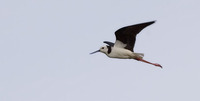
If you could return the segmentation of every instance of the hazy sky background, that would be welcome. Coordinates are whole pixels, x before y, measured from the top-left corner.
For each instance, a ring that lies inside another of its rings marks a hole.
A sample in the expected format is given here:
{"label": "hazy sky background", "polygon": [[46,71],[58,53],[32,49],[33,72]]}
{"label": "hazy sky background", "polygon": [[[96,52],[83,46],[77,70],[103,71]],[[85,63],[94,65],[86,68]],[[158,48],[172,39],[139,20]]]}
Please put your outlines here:
{"label": "hazy sky background", "polygon": [[[200,64],[199,55],[200,50],[199,46],[200,42],[200,9],[200,0],[100,0],[96,1],[92,0],[1,0],[0,3],[0,101],[200,101]],[[109,58],[101,53],[89,55],[89,53],[95,51],[106,44],[101,43],[106,40],[115,42],[114,32],[118,29],[125,26],[153,20],[158,21],[144,30],[137,36],[137,40],[134,51],[146,54],[144,59],[161,64],[163,69],[144,63],[133,60],[113,59]]]}

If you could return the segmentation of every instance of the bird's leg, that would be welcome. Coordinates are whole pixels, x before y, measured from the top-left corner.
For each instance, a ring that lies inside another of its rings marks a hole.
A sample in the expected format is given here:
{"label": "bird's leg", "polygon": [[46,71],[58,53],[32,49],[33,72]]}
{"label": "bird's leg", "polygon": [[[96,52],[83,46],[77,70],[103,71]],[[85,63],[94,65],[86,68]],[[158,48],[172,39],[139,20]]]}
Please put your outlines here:
{"label": "bird's leg", "polygon": [[162,66],[161,65],[156,63],[152,63],[141,58],[136,58],[136,60],[141,61],[146,63],[151,64],[155,66],[161,67],[162,69]]}

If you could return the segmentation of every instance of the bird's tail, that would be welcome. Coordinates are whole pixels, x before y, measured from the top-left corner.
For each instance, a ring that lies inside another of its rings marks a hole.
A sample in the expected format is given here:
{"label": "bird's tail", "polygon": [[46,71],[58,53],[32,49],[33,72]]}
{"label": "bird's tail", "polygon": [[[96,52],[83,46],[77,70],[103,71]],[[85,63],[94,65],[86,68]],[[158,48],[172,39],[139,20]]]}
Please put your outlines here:
{"label": "bird's tail", "polygon": [[144,57],[144,54],[142,53],[135,53],[137,57],[142,58]]}

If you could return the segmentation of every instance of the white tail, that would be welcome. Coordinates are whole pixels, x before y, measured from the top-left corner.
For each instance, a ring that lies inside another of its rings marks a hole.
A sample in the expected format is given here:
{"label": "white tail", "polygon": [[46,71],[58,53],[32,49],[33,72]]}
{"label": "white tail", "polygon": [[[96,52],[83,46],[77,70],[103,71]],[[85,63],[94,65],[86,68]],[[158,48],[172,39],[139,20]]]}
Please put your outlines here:
{"label": "white tail", "polygon": [[135,53],[138,57],[143,58],[144,56],[144,54],[142,53]]}

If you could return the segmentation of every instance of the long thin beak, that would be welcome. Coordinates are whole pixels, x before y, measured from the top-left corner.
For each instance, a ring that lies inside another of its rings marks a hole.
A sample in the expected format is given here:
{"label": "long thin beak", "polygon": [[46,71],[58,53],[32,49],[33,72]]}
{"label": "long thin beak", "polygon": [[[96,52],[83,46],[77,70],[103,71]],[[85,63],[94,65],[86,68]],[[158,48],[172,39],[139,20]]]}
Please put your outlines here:
{"label": "long thin beak", "polygon": [[93,54],[99,52],[100,52],[100,50],[96,50],[98,51],[95,51],[89,54]]}

